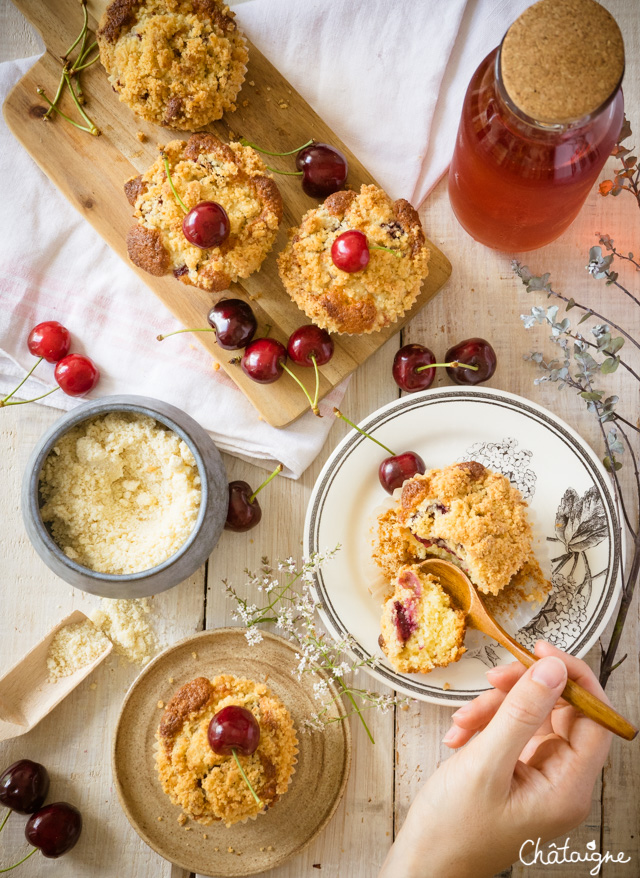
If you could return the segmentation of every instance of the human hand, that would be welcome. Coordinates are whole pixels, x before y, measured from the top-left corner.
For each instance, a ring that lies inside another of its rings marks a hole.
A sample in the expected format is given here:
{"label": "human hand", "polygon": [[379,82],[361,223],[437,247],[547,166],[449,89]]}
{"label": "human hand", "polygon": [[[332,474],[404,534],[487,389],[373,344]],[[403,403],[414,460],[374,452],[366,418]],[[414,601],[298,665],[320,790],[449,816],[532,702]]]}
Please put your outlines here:
{"label": "human hand", "polygon": [[521,846],[527,839],[547,841],[571,830],[588,817],[594,784],[607,756],[612,734],[559,699],[568,675],[586,689],[609,703],[592,670],[583,662],[540,640],[534,650],[541,660],[527,670],[518,662],[490,670],[486,676],[494,687],[453,713],[453,724],[443,742],[457,752],[440,766],[416,796],[401,830],[383,866],[379,878],[488,878],[518,859]]}

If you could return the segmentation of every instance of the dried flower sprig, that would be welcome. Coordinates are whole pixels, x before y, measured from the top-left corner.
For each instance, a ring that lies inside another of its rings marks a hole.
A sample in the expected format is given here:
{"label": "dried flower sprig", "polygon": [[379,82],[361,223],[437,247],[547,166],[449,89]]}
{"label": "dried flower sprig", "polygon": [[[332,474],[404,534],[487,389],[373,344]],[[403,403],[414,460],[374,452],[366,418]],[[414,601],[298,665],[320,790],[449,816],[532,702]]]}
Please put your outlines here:
{"label": "dried flower sprig", "polygon": [[632,132],[631,126],[625,115],[621,131],[611,155],[619,158],[622,162],[622,166],[614,171],[614,180],[604,180],[599,184],[599,193],[604,196],[610,195],[617,196],[624,190],[633,193],[640,207],[640,171],[637,156],[631,154],[632,148],[623,147],[623,142],[631,136]]}
{"label": "dried flower sprig", "polygon": [[[611,674],[628,656],[614,662],[640,572],[640,466],[637,452],[630,439],[630,431],[640,433],[640,425],[635,415],[625,416],[618,411],[619,398],[614,395],[607,396],[604,389],[598,386],[601,376],[614,373],[621,365],[633,381],[640,385],[640,376],[620,352],[626,341],[640,351],[640,342],[630,333],[591,308],[559,293],[552,288],[548,274],[533,276],[528,268],[515,261],[512,267],[530,292],[541,291],[565,304],[565,312],[575,308],[583,313],[578,326],[590,318],[603,320],[590,326],[591,339],[574,327],[568,317],[558,318],[559,304],[547,308],[534,306],[529,313],[520,316],[527,330],[538,324],[547,325],[551,330],[550,341],[560,348],[560,358],[547,361],[541,352],[535,351],[524,358],[536,363],[543,374],[534,383],[555,382],[559,389],[570,386],[584,399],[588,409],[597,418],[605,449],[603,463],[612,476],[619,507],[633,543],[632,560],[626,572],[622,561],[622,599],[612,634],[606,649],[601,645],[600,683],[605,686]],[[640,297],[620,283],[618,273],[611,268],[615,258],[620,259],[640,271],[640,265],[631,251],[625,256],[616,249],[609,235],[599,235],[599,245],[591,248],[586,269],[592,277],[616,288],[640,309]],[[630,492],[624,492],[618,475],[625,453],[632,460],[633,472]],[[602,246],[609,252],[603,257]],[[614,329],[621,335],[613,335]]]}
{"label": "dried flower sprig", "polygon": [[[82,107],[85,101],[80,79],[81,72],[89,67],[97,61],[99,57],[96,40],[87,45],[88,29],[88,23],[87,0],[80,0],[83,14],[83,23],[80,33],[66,52],[60,59],[63,66],[59,84],[53,100],[48,98],[43,88],[38,88],[37,92],[50,106],[42,117],[44,121],[48,121],[54,112],[78,129],[89,133],[94,136],[99,136],[101,132]],[[86,124],[81,124],[70,117],[61,110],[58,105],[66,88],[69,92],[82,118]],[[77,47],[77,55],[73,61],[70,56]],[[95,49],[95,55],[89,57]]]}
{"label": "dried flower sprig", "polygon": [[332,550],[314,554],[299,566],[292,557],[276,563],[275,569],[266,557],[262,557],[262,566],[257,573],[245,570],[248,586],[265,595],[265,602],[260,606],[243,597],[224,579],[225,590],[235,604],[233,619],[242,621],[247,627],[245,634],[248,643],[254,645],[262,642],[261,624],[274,623],[277,629],[297,645],[298,665],[294,672],[299,680],[305,674],[311,674],[317,678],[313,685],[314,695],[322,706],[301,724],[304,731],[321,730],[326,724],[341,721],[341,717],[328,716],[336,700],[332,697],[324,674],[329,675],[335,682],[341,694],[351,705],[346,716],[357,715],[362,723],[371,742],[376,743],[362,712],[376,707],[384,713],[401,704],[408,703],[413,699],[378,693],[350,685],[345,678],[347,674],[365,667],[376,668],[379,658],[354,659],[352,651],[355,642],[351,636],[335,641],[317,627],[317,615],[320,605],[314,598],[312,587],[315,572],[334,557],[340,546]]}

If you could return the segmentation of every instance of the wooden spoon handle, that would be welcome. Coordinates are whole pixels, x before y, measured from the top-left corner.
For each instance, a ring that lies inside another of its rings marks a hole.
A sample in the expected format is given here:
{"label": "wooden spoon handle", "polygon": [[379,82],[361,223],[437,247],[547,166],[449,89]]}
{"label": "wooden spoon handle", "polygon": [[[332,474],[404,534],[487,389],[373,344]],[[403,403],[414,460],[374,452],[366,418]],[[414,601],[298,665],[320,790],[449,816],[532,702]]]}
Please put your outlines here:
{"label": "wooden spoon handle", "polygon": [[[568,678],[562,697],[575,708],[595,722],[626,740],[633,740],[638,733],[638,729],[612,708],[572,680]],[[497,640],[517,658],[527,669],[540,659],[527,650],[513,638],[493,619],[495,629],[488,633]]]}

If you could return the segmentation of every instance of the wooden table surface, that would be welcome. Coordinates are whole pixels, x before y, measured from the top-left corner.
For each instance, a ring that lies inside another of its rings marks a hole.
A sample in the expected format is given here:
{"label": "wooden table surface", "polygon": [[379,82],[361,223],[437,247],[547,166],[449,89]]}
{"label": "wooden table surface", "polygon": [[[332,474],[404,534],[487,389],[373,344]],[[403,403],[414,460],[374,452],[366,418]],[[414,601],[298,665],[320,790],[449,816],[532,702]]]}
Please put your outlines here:
{"label": "wooden table surface", "polygon": [[[518,316],[543,300],[529,295],[510,269],[511,254],[498,254],[475,243],[458,227],[449,205],[443,180],[420,210],[427,234],[451,259],[454,274],[443,292],[356,373],[342,407],[356,420],[399,395],[390,373],[394,353],[403,342],[422,342],[441,352],[460,339],[478,334],[491,340],[498,354],[498,369],[490,384],[540,402],[569,422],[602,454],[597,426],[572,391],[559,392],[551,385],[534,386],[535,368],[521,358],[533,347],[543,345],[544,329],[525,333]],[[63,875],[67,878],[189,878],[147,848],[126,821],[115,796],[110,771],[111,736],[122,699],[137,670],[111,657],[35,730],[15,741],[0,745],[0,766],[26,756],[46,763],[52,774],[52,796],[77,803],[84,816],[84,831],[79,845],[56,866],[37,855],[20,872],[30,876]],[[274,878],[297,878],[308,875],[354,878],[375,876],[419,786],[449,753],[440,742],[450,723],[451,709],[420,704],[385,715],[369,715],[377,744],[371,746],[358,723],[353,723],[354,759],[346,795],[328,829],[298,858],[268,874]],[[30,451],[41,434],[60,415],[55,409],[37,405],[5,409],[0,418],[0,584],[2,588],[1,667],[10,666],[58,619],[75,609],[90,610],[98,601],[56,579],[37,557],[24,532],[19,510],[20,482]],[[330,452],[345,433],[344,424],[336,423],[321,454],[298,482],[276,479],[262,501],[264,515],[260,527],[246,536],[226,533],[206,566],[187,582],[155,598],[153,613],[162,623],[168,643],[200,630],[233,623],[220,580],[227,577],[241,584],[243,567],[257,567],[264,553],[273,559],[300,554],[304,513],[313,483]],[[609,233],[624,252],[638,249],[640,213],[629,195],[604,199],[594,190],[576,221],[557,242],[523,258],[535,273],[551,272],[556,286],[639,333],[640,320],[610,288],[589,278],[585,270],[588,248],[597,242],[596,233]],[[636,878],[640,869],[640,745],[615,741],[594,794],[589,819],[571,835],[571,849],[583,851],[590,840],[602,851],[624,851],[630,863],[602,866],[604,878]],[[614,673],[607,690],[616,708],[638,725],[640,680],[638,657],[640,641],[638,599],[628,618],[619,656],[629,653],[626,662]],[[606,0],[605,5],[616,16],[625,37],[627,64],[625,96],[628,115],[640,138],[640,22],[636,0]],[[0,0],[0,61],[40,52],[40,41],[8,0]],[[587,866],[515,866],[504,874],[517,878],[553,878],[557,875],[588,875]],[[3,832],[1,862],[11,863],[12,852],[23,846],[23,819],[13,815]],[[264,471],[225,455],[230,478],[244,478],[257,485]],[[626,413],[638,414],[637,390],[626,383]],[[626,378],[619,369],[606,383],[618,393]],[[637,275],[627,272],[626,279],[638,289]],[[597,667],[597,646],[588,659]]]}

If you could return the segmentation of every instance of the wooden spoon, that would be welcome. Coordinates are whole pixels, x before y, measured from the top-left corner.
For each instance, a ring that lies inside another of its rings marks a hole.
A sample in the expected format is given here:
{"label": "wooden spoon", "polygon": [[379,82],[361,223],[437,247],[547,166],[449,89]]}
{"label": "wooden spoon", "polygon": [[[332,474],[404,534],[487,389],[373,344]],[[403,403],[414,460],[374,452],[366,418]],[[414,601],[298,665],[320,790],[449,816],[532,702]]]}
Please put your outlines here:
{"label": "wooden spoon", "polygon": [[50,645],[55,635],[62,627],[87,620],[87,616],[80,611],[76,610],[60,622],[34,647],[0,679],[0,741],[20,736],[31,730],[35,726],[47,715],[111,652],[112,643],[93,661],[68,676],[60,678],[55,682],[50,682],[47,660]]}
{"label": "wooden spoon", "polygon": [[[483,632],[498,642],[513,654],[527,668],[540,659],[527,650],[504,630],[487,609],[475,587],[467,576],[460,569],[450,562],[434,558],[423,561],[420,565],[423,570],[436,576],[456,607],[466,613],[468,626]],[[639,730],[609,706],[569,678],[562,695],[567,702],[600,725],[627,740],[634,740]]]}

